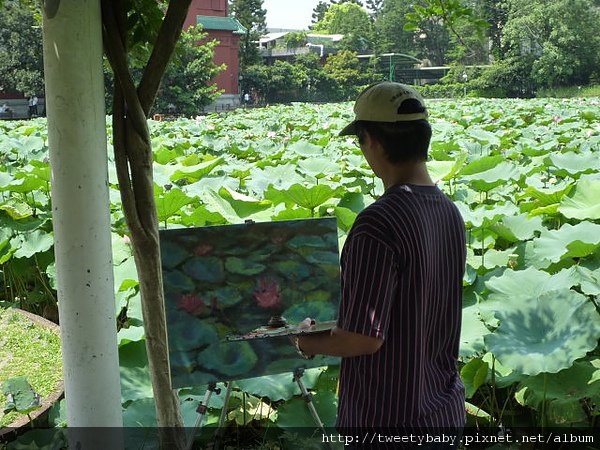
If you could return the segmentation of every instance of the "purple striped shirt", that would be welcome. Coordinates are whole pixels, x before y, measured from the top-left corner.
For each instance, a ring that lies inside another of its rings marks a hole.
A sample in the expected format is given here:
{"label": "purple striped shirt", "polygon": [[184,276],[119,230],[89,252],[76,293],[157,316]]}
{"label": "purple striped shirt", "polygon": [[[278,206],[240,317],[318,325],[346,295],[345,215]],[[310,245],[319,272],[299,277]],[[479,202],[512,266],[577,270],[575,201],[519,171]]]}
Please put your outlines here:
{"label": "purple striped shirt", "polygon": [[466,253],[464,223],[455,205],[435,186],[396,185],[387,190],[383,196],[359,214],[348,236],[342,252],[342,299],[337,326],[345,330],[383,339],[382,347],[374,354],[342,359],[340,378],[337,427],[462,427],[465,421],[464,388],[457,369],[462,307],[462,284]]}

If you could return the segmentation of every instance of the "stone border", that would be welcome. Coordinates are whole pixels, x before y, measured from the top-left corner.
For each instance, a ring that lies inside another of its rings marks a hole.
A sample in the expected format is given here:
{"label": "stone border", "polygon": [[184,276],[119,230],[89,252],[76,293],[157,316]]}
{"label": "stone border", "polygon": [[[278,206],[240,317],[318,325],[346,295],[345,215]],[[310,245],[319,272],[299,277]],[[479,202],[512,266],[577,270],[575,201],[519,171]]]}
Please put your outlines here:
{"label": "stone border", "polygon": [[[38,419],[41,421],[45,420],[52,406],[64,396],[64,383],[61,379],[57,384],[53,392],[46,397],[42,398],[41,403],[41,407],[32,412],[30,416],[33,421]],[[31,429],[27,426],[30,422],[27,416],[21,417],[4,428],[0,429],[0,442],[13,440],[19,435]],[[48,329],[60,336],[60,329],[58,325],[42,317],[20,309],[10,307],[8,311],[17,313],[28,318],[35,324]]]}

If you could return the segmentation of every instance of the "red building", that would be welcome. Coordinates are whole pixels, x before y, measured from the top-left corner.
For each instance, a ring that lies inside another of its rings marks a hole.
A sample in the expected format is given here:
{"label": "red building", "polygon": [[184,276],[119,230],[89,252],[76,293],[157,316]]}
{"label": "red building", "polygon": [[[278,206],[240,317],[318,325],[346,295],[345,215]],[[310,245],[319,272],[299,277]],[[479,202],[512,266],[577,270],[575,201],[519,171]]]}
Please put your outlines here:
{"label": "red building", "polygon": [[201,25],[203,30],[208,33],[208,40],[216,39],[220,42],[215,48],[214,62],[218,65],[225,63],[227,68],[214,79],[215,84],[225,92],[210,109],[229,109],[239,105],[239,63],[238,54],[240,35],[244,34],[246,30],[235,18],[228,16],[228,7],[227,0],[192,0],[184,25],[184,29],[197,25]]}

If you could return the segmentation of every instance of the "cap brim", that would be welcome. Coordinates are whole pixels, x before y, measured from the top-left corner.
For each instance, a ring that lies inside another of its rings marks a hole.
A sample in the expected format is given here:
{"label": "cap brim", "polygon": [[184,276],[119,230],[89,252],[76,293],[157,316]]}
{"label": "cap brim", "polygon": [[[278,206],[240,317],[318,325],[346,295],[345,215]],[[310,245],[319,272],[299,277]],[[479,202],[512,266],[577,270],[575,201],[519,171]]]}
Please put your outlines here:
{"label": "cap brim", "polygon": [[356,135],[357,133],[356,124],[357,126],[357,120],[355,120],[341,130],[338,135],[340,136],[351,135]]}

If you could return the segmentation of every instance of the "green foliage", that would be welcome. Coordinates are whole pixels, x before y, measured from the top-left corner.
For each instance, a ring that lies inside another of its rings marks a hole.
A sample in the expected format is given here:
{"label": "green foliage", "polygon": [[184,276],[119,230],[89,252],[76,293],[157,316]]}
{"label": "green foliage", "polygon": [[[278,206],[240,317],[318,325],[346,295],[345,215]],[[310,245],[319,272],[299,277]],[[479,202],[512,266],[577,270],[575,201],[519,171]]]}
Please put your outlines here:
{"label": "green foliage", "polygon": [[247,31],[240,39],[239,57],[241,70],[243,71],[249,66],[260,62],[260,57],[256,43],[262,34],[266,33],[266,11],[263,7],[263,0],[231,0],[229,3],[229,10],[232,16],[238,20]]}
{"label": "green foliage", "polygon": [[284,36],[284,43],[287,49],[302,47],[307,44],[307,33],[300,31],[298,32],[290,32]]}
{"label": "green foliage", "polygon": [[9,379],[3,382],[2,387],[2,392],[8,400],[8,402],[4,407],[4,415],[13,411],[23,414],[28,414],[41,406],[40,403],[40,396],[33,390],[26,377],[22,376]]}
{"label": "green foliage", "polygon": [[35,8],[22,5],[18,0],[7,0],[0,4],[0,50],[0,92],[21,92],[27,95],[42,95],[44,91],[43,65],[42,54],[42,33],[40,24],[35,16],[36,12]]}
{"label": "green foliage", "polygon": [[509,55],[527,62],[527,73],[536,84],[542,87],[548,87],[573,84],[586,84],[598,66],[600,56],[600,10],[592,0],[560,0],[549,3],[542,1],[509,0],[508,18],[503,34],[505,42],[509,49]]}
{"label": "green foliage", "polygon": [[485,20],[480,18],[472,8],[465,6],[461,0],[425,0],[422,5],[414,5],[412,12],[405,15],[408,21],[404,26],[404,31],[424,31],[436,24],[441,24],[448,32],[457,45],[453,50],[448,49],[448,57],[454,52],[455,59],[466,61],[468,55],[470,60],[478,63],[476,54],[485,55],[483,48],[484,31],[489,25]]}
{"label": "green foliage", "polygon": [[314,8],[312,14],[311,24],[309,27],[309,29],[313,30],[315,24],[321,22],[324,18],[326,13],[330,6],[327,2],[323,1],[319,1]]}
{"label": "green foliage", "polygon": [[216,40],[205,42],[198,46],[198,42],[205,41],[207,34],[196,28],[191,28],[181,34],[177,54],[167,69],[162,81],[161,88],[157,96],[154,107],[156,111],[165,113],[171,110],[179,114],[195,115],[202,111],[203,107],[213,102],[220,94],[216,86],[209,84],[215,77],[220,72],[226,68],[225,63],[217,67],[213,61],[214,55],[214,49],[218,43]]}
{"label": "green foliage", "polygon": [[326,61],[323,69],[325,73],[331,76],[338,84],[343,93],[342,97],[348,100],[355,98],[365,85],[369,85],[374,76],[372,73],[366,72],[360,63],[355,52],[348,50],[342,50],[336,54],[329,55]]}
{"label": "green foliage", "polygon": [[49,395],[57,389],[62,376],[62,368],[59,336],[51,330],[35,324],[28,318],[21,314],[4,308],[0,308],[0,361],[5,361],[0,367],[1,390],[0,395],[0,427],[5,427],[21,416],[29,413],[40,405],[40,399]]}
{"label": "green foliage", "polygon": [[312,29],[314,33],[335,34],[345,34],[344,38],[341,43],[341,48],[356,51],[366,50],[372,48],[372,24],[368,14],[362,7],[355,3],[351,2],[344,2],[339,4],[334,4],[329,7],[325,13],[323,19],[313,25]]}

